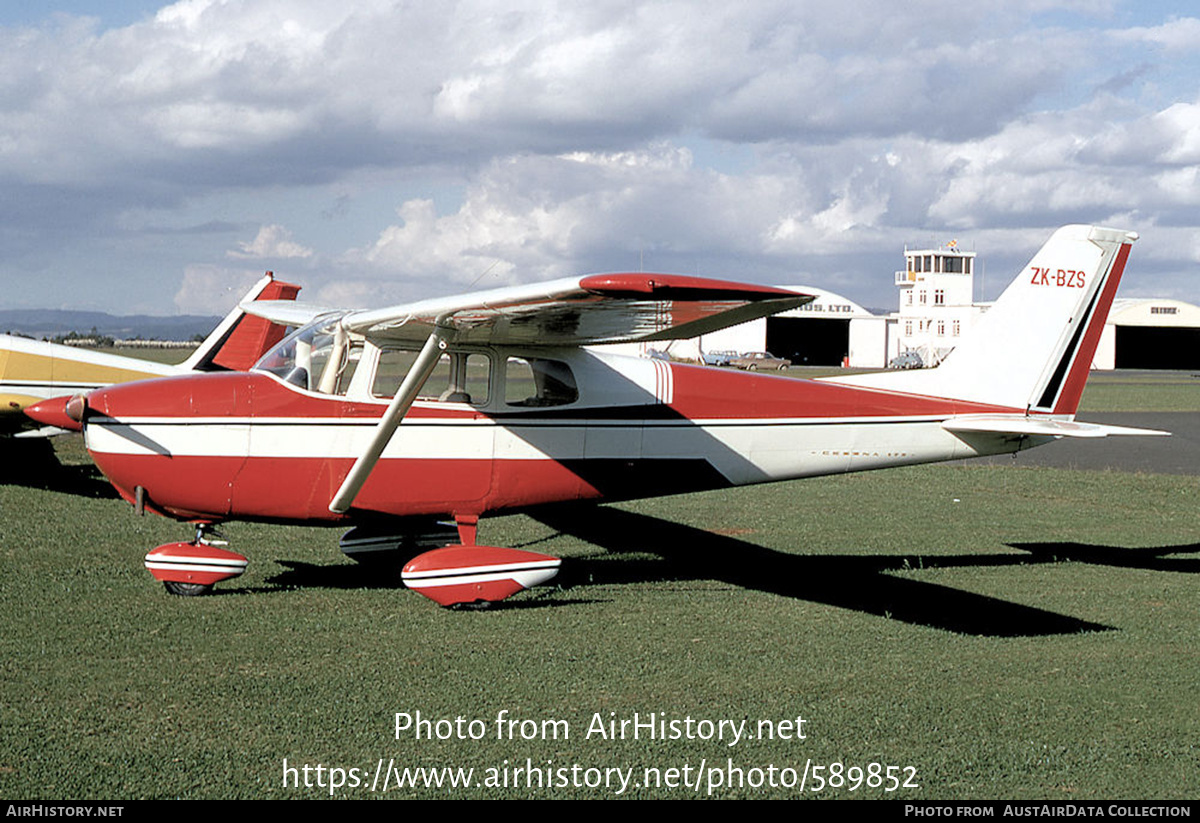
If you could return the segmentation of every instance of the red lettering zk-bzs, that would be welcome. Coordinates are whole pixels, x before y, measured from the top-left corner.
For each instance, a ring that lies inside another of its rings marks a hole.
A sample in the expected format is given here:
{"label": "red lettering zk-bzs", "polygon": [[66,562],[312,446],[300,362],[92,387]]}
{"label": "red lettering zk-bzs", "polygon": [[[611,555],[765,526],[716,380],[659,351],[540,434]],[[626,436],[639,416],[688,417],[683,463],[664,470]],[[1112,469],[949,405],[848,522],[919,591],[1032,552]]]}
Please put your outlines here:
{"label": "red lettering zk-bzs", "polygon": [[1050,268],[1032,267],[1031,285],[1064,287],[1069,288],[1084,288],[1086,280],[1084,271],[1056,269],[1053,273]]}

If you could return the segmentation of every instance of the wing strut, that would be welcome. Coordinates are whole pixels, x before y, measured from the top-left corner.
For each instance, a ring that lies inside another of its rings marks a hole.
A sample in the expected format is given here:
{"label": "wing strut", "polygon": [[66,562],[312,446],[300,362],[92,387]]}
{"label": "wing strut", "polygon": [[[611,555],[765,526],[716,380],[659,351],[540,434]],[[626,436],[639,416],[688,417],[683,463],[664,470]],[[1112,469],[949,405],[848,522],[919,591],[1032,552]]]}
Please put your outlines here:
{"label": "wing strut", "polygon": [[366,451],[357,459],[329,505],[329,511],[340,514],[348,510],[372,471],[381,454],[432,372],[447,344],[445,338],[449,331],[439,326],[435,326],[376,427]]}

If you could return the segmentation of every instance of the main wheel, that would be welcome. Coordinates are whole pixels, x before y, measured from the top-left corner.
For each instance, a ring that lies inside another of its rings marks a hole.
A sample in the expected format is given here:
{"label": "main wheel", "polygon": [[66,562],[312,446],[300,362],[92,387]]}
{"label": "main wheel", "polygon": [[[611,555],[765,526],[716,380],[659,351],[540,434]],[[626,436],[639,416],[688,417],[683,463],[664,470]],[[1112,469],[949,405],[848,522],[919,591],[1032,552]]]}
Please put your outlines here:
{"label": "main wheel", "polygon": [[164,586],[167,592],[173,595],[189,597],[199,596],[207,593],[213,589],[212,585],[171,581],[164,581]]}
{"label": "main wheel", "polygon": [[456,603],[447,608],[457,611],[486,611],[492,609],[494,604],[492,601],[479,600],[469,603]]}

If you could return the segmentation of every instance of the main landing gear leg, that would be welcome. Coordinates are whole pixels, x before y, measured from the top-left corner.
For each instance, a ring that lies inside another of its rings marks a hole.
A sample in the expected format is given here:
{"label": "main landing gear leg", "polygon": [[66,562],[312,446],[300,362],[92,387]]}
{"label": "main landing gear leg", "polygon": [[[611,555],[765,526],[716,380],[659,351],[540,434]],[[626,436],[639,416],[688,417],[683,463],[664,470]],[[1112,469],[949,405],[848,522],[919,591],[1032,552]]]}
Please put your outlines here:
{"label": "main landing gear leg", "polygon": [[169,593],[180,596],[197,596],[210,592],[215,583],[241,575],[249,562],[244,556],[219,547],[228,544],[216,532],[211,523],[196,523],[196,533],[193,542],[180,542],[161,545],[145,556],[145,565],[154,577],[162,582]]}
{"label": "main landing gear leg", "polygon": [[472,546],[476,545],[478,515],[457,515],[455,518],[460,540],[460,544],[464,546]]}

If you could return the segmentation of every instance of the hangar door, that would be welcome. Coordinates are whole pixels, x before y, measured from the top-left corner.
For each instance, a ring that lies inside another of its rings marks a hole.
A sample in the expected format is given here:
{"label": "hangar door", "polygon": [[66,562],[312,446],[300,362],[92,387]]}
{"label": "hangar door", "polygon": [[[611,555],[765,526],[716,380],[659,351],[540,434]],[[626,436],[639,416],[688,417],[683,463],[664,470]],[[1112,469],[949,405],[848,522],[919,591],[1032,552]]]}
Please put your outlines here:
{"label": "hangar door", "polygon": [[1200,369],[1200,329],[1179,327],[1117,326],[1115,342],[1115,367],[1119,369],[1125,368],[1148,369]]}
{"label": "hangar door", "polygon": [[770,317],[767,321],[766,347],[771,354],[791,360],[794,365],[826,366],[840,366],[849,352],[849,319],[821,319]]}

